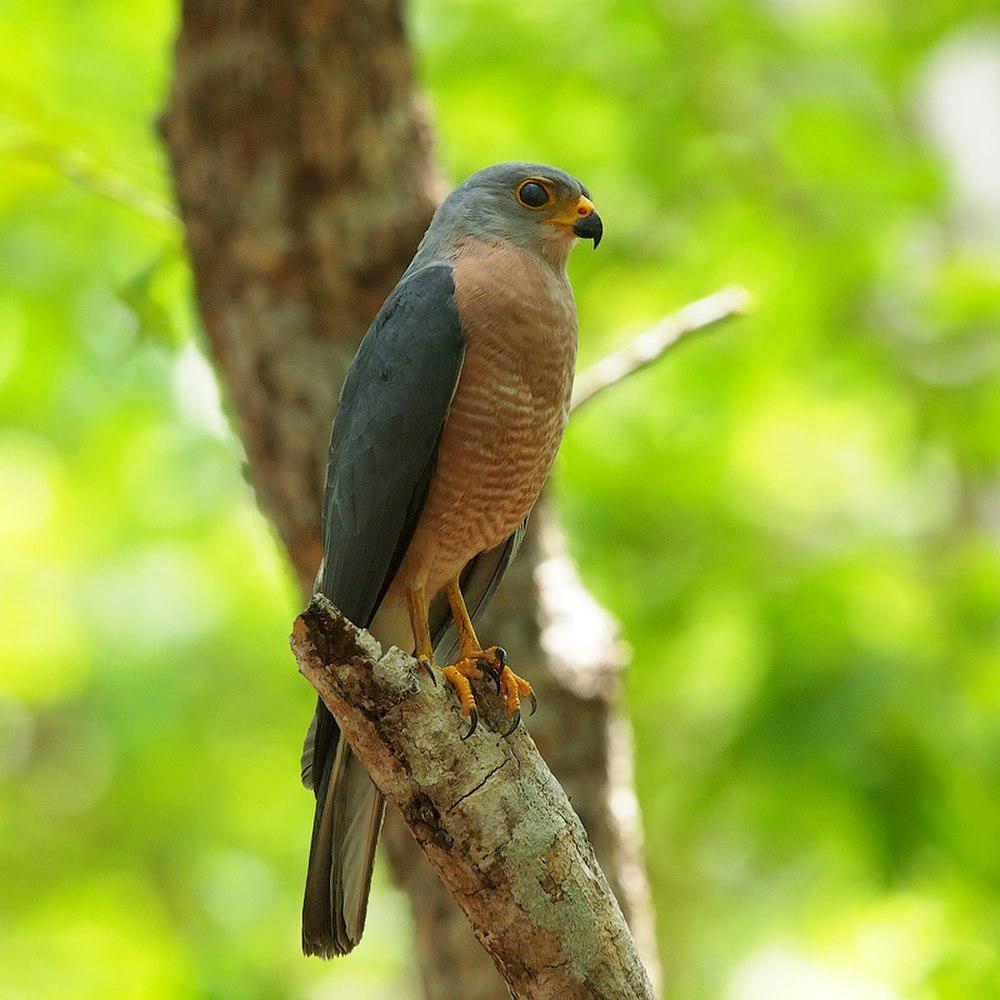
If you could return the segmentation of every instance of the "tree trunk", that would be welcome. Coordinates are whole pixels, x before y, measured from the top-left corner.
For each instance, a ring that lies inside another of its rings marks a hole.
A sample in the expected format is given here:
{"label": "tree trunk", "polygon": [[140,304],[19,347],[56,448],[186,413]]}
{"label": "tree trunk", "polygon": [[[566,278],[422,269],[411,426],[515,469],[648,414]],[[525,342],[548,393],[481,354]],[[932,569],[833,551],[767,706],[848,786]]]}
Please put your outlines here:
{"label": "tree trunk", "polygon": [[261,4],[246,0],[185,0],[170,105],[163,122],[195,274],[197,295],[210,348],[244,443],[257,496],[290,554],[305,590],[319,562],[320,497],[330,428],[341,379],[370,320],[407,265],[435,207],[429,131],[414,99],[410,58],[398,3],[314,0]]}
{"label": "tree trunk", "polygon": [[[208,345],[246,450],[251,478],[263,510],[274,524],[306,593],[320,559],[320,499],[330,427],[341,380],[363,332],[408,262],[430,218],[439,193],[428,130],[414,87],[400,4],[386,0],[295,0],[265,6],[245,0],[184,0],[172,94],[163,122]],[[503,644],[539,693],[540,711],[528,722],[535,740],[583,820],[655,983],[657,968],[648,891],[641,859],[638,814],[632,787],[628,724],[617,711],[617,674],[622,661],[613,626],[582,588],[564,554],[554,517],[536,517],[534,529],[497,597],[482,630],[485,637]],[[385,836],[393,874],[410,897],[426,994],[436,1000],[503,997],[507,992],[465,922],[401,824],[390,815]]]}

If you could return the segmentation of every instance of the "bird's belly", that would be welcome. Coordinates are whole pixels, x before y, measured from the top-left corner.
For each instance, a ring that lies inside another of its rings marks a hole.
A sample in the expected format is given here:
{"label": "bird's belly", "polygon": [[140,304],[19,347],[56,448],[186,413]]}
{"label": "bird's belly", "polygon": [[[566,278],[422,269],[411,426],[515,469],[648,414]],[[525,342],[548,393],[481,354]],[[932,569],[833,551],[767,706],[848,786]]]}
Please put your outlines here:
{"label": "bird's belly", "polygon": [[565,427],[566,408],[536,400],[515,398],[498,385],[469,385],[468,391],[456,396],[441,444],[438,466],[414,542],[427,588],[432,594],[462,569],[472,557],[503,542],[531,512],[550,469]]}
{"label": "bird's belly", "polygon": [[563,288],[557,288],[550,298],[534,293],[527,304],[522,298],[506,309],[491,309],[492,319],[468,330],[466,356],[440,444],[437,465],[422,515],[405,561],[408,576],[432,596],[477,555],[504,542],[532,510],[550,470],[567,422],[576,350],[576,324],[572,298],[562,299]]}

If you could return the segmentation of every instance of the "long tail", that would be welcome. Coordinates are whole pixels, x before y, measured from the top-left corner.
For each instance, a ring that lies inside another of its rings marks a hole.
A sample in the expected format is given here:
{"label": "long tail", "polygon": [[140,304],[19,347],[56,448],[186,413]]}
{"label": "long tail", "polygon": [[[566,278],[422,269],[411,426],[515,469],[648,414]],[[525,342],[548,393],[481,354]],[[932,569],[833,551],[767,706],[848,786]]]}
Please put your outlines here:
{"label": "long tail", "polygon": [[[329,958],[351,951],[359,942],[364,926],[376,849],[386,804],[362,765],[357,761],[327,707],[319,700],[302,750],[302,783],[316,792],[316,808],[303,907],[303,952]],[[507,541],[473,560],[463,574],[462,591],[475,622],[485,608],[519,545],[524,530],[523,523]],[[412,637],[405,601],[385,600],[368,628],[384,647],[412,648]],[[442,656],[456,644],[447,603],[441,596],[432,604],[430,626],[437,656]]]}
{"label": "long tail", "polygon": [[[348,953],[358,944],[363,931],[377,844],[386,804],[363,766],[357,761],[325,706],[319,702],[307,735],[303,755],[303,782],[316,790],[316,808],[302,913],[302,944],[305,954],[327,958]],[[318,744],[323,752],[315,759],[322,769],[318,777],[313,767],[314,749]]]}

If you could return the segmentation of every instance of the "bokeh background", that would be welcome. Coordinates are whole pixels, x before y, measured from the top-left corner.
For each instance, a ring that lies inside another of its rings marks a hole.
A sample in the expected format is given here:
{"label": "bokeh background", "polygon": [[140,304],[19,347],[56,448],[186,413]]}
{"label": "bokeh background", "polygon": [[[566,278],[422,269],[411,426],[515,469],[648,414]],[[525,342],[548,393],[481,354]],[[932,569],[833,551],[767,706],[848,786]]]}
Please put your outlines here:
{"label": "bokeh background", "polygon": [[[594,359],[670,309],[734,280],[753,290],[754,315],[693,342],[591,406],[570,427],[556,474],[556,491],[585,582],[619,619],[635,654],[625,693],[636,733],[638,781],[668,994],[684,1000],[1000,998],[1000,8],[989,0],[599,0],[595,3],[415,0],[410,25],[445,167],[453,181],[493,160],[535,157],[583,176],[606,221],[606,243],[571,263],[581,314],[583,360]],[[352,957],[327,966],[298,957],[298,910],[312,804],[297,782],[298,747],[313,695],[295,675],[285,639],[299,601],[289,569],[242,476],[242,457],[204,360],[155,117],[163,103],[178,12],[171,0],[0,0],[0,994],[7,996],[414,997],[406,908],[380,871],[365,941]]]}

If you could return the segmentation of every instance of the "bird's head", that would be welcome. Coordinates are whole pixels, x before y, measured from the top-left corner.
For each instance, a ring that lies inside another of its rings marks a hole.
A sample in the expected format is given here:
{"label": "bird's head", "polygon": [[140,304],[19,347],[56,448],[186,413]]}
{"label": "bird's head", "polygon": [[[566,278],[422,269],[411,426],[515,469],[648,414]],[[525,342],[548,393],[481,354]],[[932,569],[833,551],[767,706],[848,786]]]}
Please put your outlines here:
{"label": "bird's head", "polygon": [[603,235],[603,226],[586,189],[576,178],[558,168],[530,162],[510,162],[487,167],[472,175],[455,188],[438,209],[428,236],[497,240],[538,251],[551,260],[564,263],[577,239],[590,239],[596,249]]}

